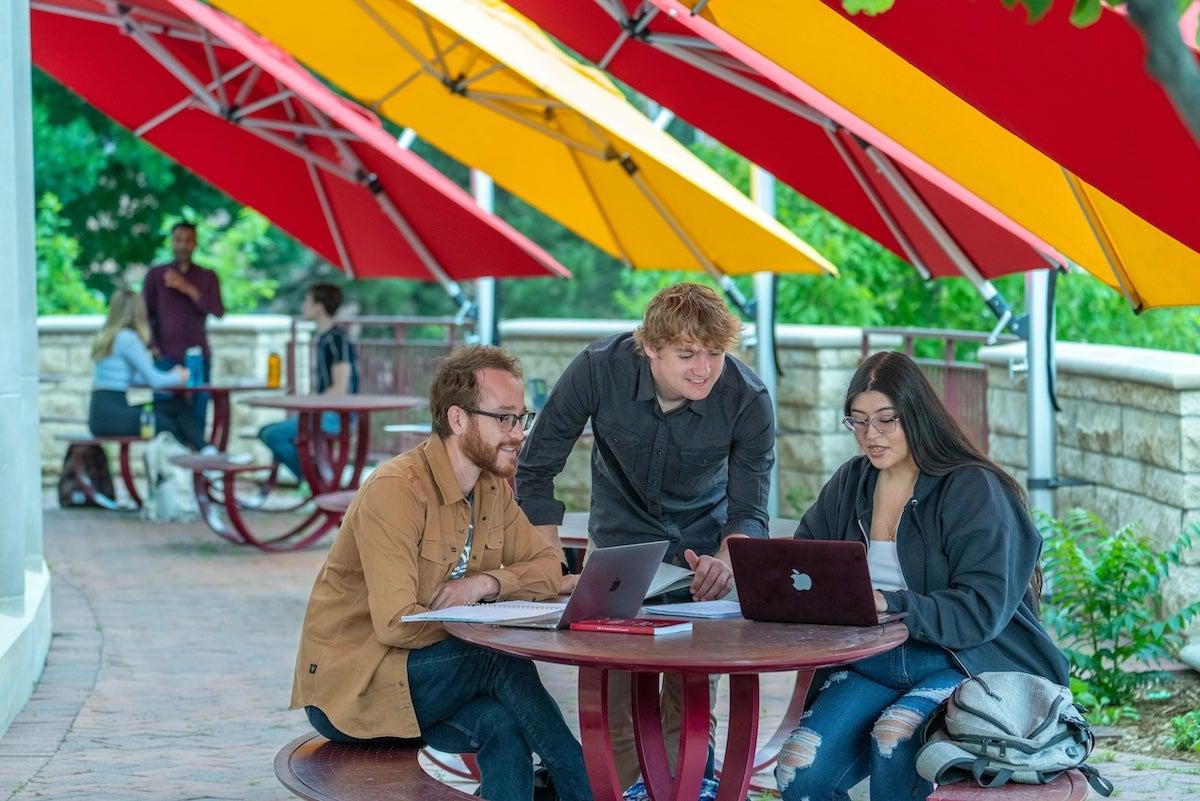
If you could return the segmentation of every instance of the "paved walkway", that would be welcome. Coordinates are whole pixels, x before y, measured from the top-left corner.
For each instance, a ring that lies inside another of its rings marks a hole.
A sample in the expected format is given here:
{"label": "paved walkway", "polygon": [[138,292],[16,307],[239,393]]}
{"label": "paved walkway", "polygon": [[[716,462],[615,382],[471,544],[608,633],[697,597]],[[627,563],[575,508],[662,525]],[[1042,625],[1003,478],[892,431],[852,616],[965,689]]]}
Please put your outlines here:
{"label": "paved walkway", "polygon": [[[267,555],[221,543],[201,525],[154,525],[122,513],[47,510],[45,523],[47,557],[54,575],[53,594],[54,640],[46,669],[32,701],[0,741],[0,799],[189,800],[281,801],[291,797],[276,781],[271,770],[274,753],[284,743],[308,730],[301,713],[287,711],[295,644],[306,598],[323,555],[319,552]],[[1118,754],[1098,766],[1119,785],[1119,798],[1152,801],[1200,797],[1200,772],[1195,764]],[[542,673],[573,725],[576,717],[573,671],[553,666]],[[763,682],[764,731],[774,722],[770,711],[782,709],[789,690],[785,676]]]}

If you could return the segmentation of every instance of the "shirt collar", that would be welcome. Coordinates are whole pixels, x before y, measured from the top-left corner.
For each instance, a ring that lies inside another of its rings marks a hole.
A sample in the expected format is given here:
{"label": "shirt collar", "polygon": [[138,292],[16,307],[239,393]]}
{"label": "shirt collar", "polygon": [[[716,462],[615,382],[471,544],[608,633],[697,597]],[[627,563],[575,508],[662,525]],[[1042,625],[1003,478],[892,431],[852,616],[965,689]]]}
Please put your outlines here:
{"label": "shirt collar", "polygon": [[[442,505],[451,505],[464,501],[465,496],[458,484],[452,469],[444,441],[438,434],[432,434],[421,447],[440,495]],[[494,492],[497,478],[489,473],[482,471],[475,485],[477,499],[482,497],[481,489]]]}
{"label": "shirt collar", "polygon": [[[637,364],[637,377],[634,390],[634,400],[639,402],[650,401],[657,403],[657,398],[649,359],[646,355],[639,353],[635,355]],[[721,388],[724,371],[722,369],[722,374],[714,384],[713,389],[706,398],[696,401],[686,401],[682,406],[701,416],[705,414],[709,399],[715,391]]]}

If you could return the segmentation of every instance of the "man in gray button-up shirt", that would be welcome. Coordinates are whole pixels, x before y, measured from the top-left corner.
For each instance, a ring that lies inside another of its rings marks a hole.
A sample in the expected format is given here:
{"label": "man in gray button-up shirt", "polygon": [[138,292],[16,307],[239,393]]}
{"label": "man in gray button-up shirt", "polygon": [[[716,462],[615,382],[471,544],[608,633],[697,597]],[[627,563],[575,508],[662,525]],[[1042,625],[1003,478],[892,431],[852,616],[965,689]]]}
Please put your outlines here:
{"label": "man in gray button-up shirt", "polygon": [[[725,540],[732,536],[767,537],[769,473],[774,460],[774,421],[767,389],[748,367],[725,352],[737,342],[741,324],[712,289],[695,284],[678,284],[662,291],[647,305],[642,326],[635,333],[612,336],[595,342],[576,357],[555,385],[521,454],[516,478],[519,503],[531,522],[556,544],[565,506],[554,498],[554,482],[589,418],[594,432],[589,533],[593,544],[602,547],[661,539],[671,543],[665,560],[692,568],[696,573],[689,594],[696,600],[718,599],[734,587]],[[567,576],[564,591],[574,587]]]}
{"label": "man in gray button-up shirt", "polygon": [[520,505],[532,523],[556,538],[565,506],[554,498],[554,481],[590,417],[594,434],[589,534],[598,547],[665,539],[671,543],[665,560],[695,568],[699,574],[691,590],[698,600],[719,597],[733,587],[724,540],[730,535],[767,536],[769,472],[773,463],[774,425],[770,399],[762,382],[743,364],[725,351],[736,342],[740,324],[711,289],[694,284],[680,284],[661,291],[647,306],[645,320],[637,332],[599,339],[576,357],[555,385],[520,457],[517,484]]}

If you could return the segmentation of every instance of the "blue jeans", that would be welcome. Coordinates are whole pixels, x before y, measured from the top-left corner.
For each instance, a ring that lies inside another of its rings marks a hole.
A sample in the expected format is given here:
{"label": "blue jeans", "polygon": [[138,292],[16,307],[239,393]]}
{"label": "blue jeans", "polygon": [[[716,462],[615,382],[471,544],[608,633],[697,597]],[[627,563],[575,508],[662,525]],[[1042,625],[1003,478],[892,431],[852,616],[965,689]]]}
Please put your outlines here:
{"label": "blue jeans", "polygon": [[[481,775],[480,796],[491,801],[530,801],[533,793],[533,751],[538,754],[549,771],[561,801],[590,801],[592,797],[585,770],[581,747],[568,728],[556,703],[546,691],[531,661],[494,652],[451,638],[409,653],[407,670],[410,693],[422,737],[432,748],[449,753],[476,753]],[[309,718],[319,733],[334,740],[355,741],[335,730],[320,710],[308,707]]]}
{"label": "blue jeans", "polygon": [[[206,424],[207,420],[207,409],[210,398],[209,393],[196,393],[183,397],[183,403],[187,402],[186,398],[191,397],[191,411],[196,431],[207,432]],[[169,357],[159,356],[154,361],[154,366],[160,370],[168,370],[181,363]],[[200,379],[200,383],[206,384],[210,383],[211,369],[211,360],[207,356],[203,361],[203,374]],[[156,405],[161,402],[182,397],[169,393],[155,393],[154,397]],[[202,440],[208,434],[202,433]]]}
{"label": "blue jeans", "polygon": [[[287,466],[298,479],[304,479],[297,447],[298,427],[298,416],[290,416],[283,421],[263,427],[258,434],[260,440],[271,450],[275,461]],[[324,433],[334,435],[340,433],[340,416],[333,412],[322,412],[321,428]]]}
{"label": "blue jeans", "polygon": [[900,647],[850,665],[831,674],[797,728],[787,737],[774,772],[783,800],[844,801],[849,790],[869,774],[871,801],[924,801],[932,790],[932,784],[916,774],[915,763],[923,722],[966,676],[947,651],[939,647],[911,640]]}

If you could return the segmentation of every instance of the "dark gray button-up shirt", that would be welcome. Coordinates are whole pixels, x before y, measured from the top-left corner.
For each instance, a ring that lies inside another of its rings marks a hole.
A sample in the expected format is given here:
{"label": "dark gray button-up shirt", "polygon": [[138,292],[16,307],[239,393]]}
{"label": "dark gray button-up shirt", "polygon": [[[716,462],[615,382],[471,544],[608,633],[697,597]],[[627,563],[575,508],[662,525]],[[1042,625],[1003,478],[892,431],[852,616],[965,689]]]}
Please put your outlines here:
{"label": "dark gray button-up shirt", "polygon": [[555,385],[521,454],[516,478],[519,503],[533,525],[560,524],[566,507],[554,498],[553,483],[590,417],[594,433],[589,533],[598,547],[605,547],[661,539],[671,542],[665,560],[683,565],[683,551],[688,548],[712,556],[729,533],[767,537],[769,473],[774,460],[774,422],[769,395],[760,380],[741,362],[727,354],[723,371],[706,400],[687,402],[665,415],[658,405],[648,359],[637,351],[632,334],[619,334],[595,342],[577,356]]}

